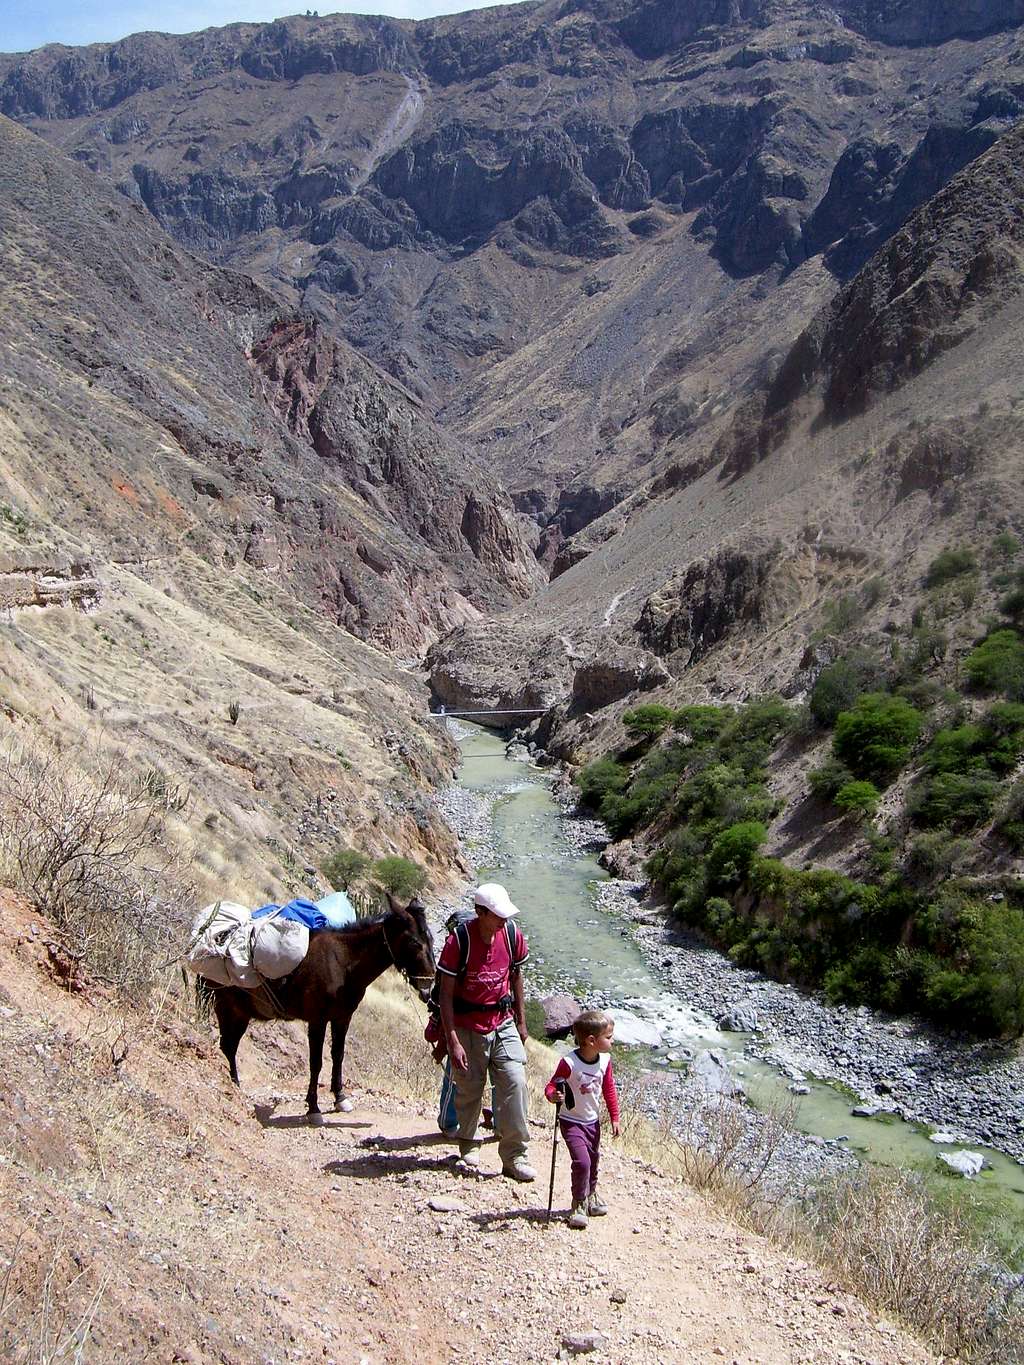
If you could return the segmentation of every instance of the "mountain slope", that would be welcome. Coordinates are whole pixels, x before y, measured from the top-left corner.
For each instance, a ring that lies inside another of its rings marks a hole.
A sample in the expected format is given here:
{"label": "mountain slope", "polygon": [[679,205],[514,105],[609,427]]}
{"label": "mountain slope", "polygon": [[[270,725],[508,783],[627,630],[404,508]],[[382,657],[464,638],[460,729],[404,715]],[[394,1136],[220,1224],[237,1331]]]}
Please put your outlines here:
{"label": "mountain slope", "polygon": [[1021,7],[1009,0],[938,6],[913,0],[819,6],[806,0],[645,0],[546,0],[417,23],[339,14],[242,25],[181,37],[141,34],[119,44],[0,57],[0,108],[118,183],[184,244],[278,282],[431,404],[455,430],[468,434],[544,533],[541,557],[551,564],[564,540],[629,491],[680,463],[788,345],[840,280],[849,279],[904,219],[1020,116]]}
{"label": "mountain slope", "polygon": [[[581,1270],[578,1238],[560,1216],[569,1203],[568,1162],[558,1160],[554,1218],[545,1230],[540,1190],[497,1178],[460,1179],[433,1121],[437,1073],[422,1042],[420,1017],[407,989],[387,972],[354,1016],[347,1058],[356,1110],[315,1129],[301,1122],[293,1098],[305,1085],[304,1039],[295,1024],[262,1025],[246,1036],[240,1061],[244,1090],[231,1086],[209,1030],[165,1004],[155,1018],[125,1012],[88,987],[69,995],[47,969],[48,923],[0,893],[0,954],[6,1086],[0,1104],[4,1206],[0,1237],[8,1293],[0,1334],[6,1360],[37,1360],[39,1338],[103,1359],[225,1360],[240,1365],[299,1358],[428,1362],[548,1359],[566,1338],[601,1332],[603,1358],[643,1365],[673,1358],[712,1363],[751,1351],[770,1365],[836,1365],[860,1355],[882,1365],[924,1365],[936,1357],[807,1263],[719,1214],[695,1193],[610,1142],[602,1155],[602,1180],[612,1211],[586,1233],[601,1271]],[[534,1158],[542,1166],[550,1147],[546,1103],[534,1095]],[[553,1067],[553,1053],[529,1042],[534,1084]],[[474,1293],[486,1307],[467,1301],[466,1261],[474,1257]],[[483,1147],[485,1170],[496,1161],[493,1146]],[[480,1255],[500,1237],[501,1256]]]}
{"label": "mountain slope", "polygon": [[413,651],[451,625],[526,590],[532,569],[503,495],[394,383],[314,326],[291,317],[251,280],[195,261],[163,235],[148,215],[18,126],[0,117],[0,229],[5,265],[0,311],[4,363],[0,401],[0,602],[5,612],[3,635],[5,740],[37,730],[72,746],[124,754],[134,772],[153,770],[189,792],[188,826],[209,818],[199,855],[212,880],[227,871],[264,898],[295,881],[314,849],[360,840],[379,852],[401,847],[447,861],[451,836],[426,809],[420,789],[448,765],[443,741],[417,721],[424,706],[419,685],[354,635],[392,649]]}
{"label": "mountain slope", "polygon": [[[876,579],[881,586],[848,633],[876,641],[886,654],[892,639],[910,641],[921,613],[942,612],[952,660],[964,653],[1001,589],[982,578],[969,604],[932,602],[923,585],[931,559],[948,545],[969,545],[984,563],[999,532],[1024,530],[1019,474],[1024,428],[1018,394],[1024,313],[1020,227],[1024,190],[1019,170],[1024,131],[1015,129],[958,176],[907,225],[819,315],[715,444],[692,447],[693,479],[608,513],[590,529],[596,548],[531,601],[529,613],[509,612],[498,624],[461,630],[434,651],[437,686],[448,698],[518,696],[535,680],[531,668],[494,670],[492,633],[502,632],[502,657],[545,660],[547,700],[571,697],[562,742],[570,748],[594,727],[581,713],[630,692],[641,678],[657,687],[660,666],[689,697],[735,698],[770,689],[800,696],[814,679],[815,637],[828,630],[828,604]],[[615,656],[623,664],[616,679],[607,664]]]}

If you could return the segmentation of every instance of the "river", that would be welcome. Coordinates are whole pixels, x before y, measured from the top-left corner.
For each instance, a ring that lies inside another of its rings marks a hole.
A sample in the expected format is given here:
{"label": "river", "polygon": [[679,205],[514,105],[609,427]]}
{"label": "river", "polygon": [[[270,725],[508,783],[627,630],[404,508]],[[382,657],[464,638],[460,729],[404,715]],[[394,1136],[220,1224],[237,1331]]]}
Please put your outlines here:
{"label": "river", "polygon": [[[480,879],[501,880],[521,909],[521,923],[531,946],[531,995],[569,989],[580,1000],[595,996],[607,1004],[623,1023],[618,1031],[640,1037],[654,1028],[661,1037],[631,1050],[646,1067],[672,1067],[678,1058],[712,1048],[722,1050],[754,1106],[786,1110],[796,1131],[837,1143],[863,1160],[935,1172],[942,1170],[937,1153],[963,1148],[984,1153],[987,1166],[971,1189],[1001,1233],[1000,1243],[1011,1252],[1024,1233],[1024,1168],[1001,1153],[972,1142],[943,1147],[930,1142],[926,1126],[907,1123],[891,1115],[854,1117],[849,1093],[808,1073],[797,1078],[809,1093],[794,1097],[792,1077],[749,1051],[764,1050],[764,1042],[746,1034],[720,1031],[712,1018],[666,984],[670,977],[659,949],[658,966],[640,944],[628,918],[602,910],[601,883],[609,880],[591,852],[580,851],[566,835],[566,818],[553,797],[550,772],[507,756],[503,739],[493,733],[467,725],[459,741],[463,757],[457,788],[487,801],[491,817],[485,831],[467,839],[464,848]],[[735,969],[717,954],[708,953],[726,975]]]}

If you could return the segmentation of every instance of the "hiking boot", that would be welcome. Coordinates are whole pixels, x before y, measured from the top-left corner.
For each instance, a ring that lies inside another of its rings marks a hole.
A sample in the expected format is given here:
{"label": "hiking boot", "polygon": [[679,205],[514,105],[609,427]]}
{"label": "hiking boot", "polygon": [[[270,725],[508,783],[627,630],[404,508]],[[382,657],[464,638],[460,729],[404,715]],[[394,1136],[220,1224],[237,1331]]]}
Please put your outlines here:
{"label": "hiking boot", "polygon": [[596,1189],[590,1192],[587,1202],[587,1213],[591,1216],[605,1216],[608,1212],[608,1207],[601,1198]]}
{"label": "hiking boot", "polygon": [[587,1204],[584,1200],[579,1202],[574,1202],[567,1222],[568,1227],[575,1230],[582,1230],[587,1228],[588,1224],[588,1219]]}
{"label": "hiking boot", "polygon": [[480,1169],[480,1153],[477,1147],[470,1147],[461,1153],[457,1163],[457,1168],[465,1172],[479,1173]]}
{"label": "hiking boot", "polygon": [[454,1140],[458,1139],[460,1135],[460,1129],[456,1126],[452,1126],[450,1127],[442,1127],[440,1130],[444,1137]]}
{"label": "hiking boot", "polygon": [[517,1157],[513,1162],[503,1167],[502,1173],[507,1177],[522,1183],[530,1183],[536,1179],[536,1172],[524,1157]]}

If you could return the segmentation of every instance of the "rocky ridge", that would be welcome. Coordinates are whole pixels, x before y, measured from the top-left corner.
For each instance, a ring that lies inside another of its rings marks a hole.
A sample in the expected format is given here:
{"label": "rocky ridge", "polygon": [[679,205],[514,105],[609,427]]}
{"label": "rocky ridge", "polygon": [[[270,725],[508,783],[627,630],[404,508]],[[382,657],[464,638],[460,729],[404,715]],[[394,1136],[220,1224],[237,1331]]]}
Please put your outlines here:
{"label": "rocky ridge", "polygon": [[378,852],[411,851],[441,869],[453,853],[444,826],[419,808],[418,793],[448,762],[439,734],[421,725],[421,686],[375,649],[414,651],[449,627],[527,591],[533,569],[506,496],[395,382],[245,277],[198,262],[164,236],[148,215],[17,125],[0,116],[0,232],[6,255],[0,326],[6,358],[0,392],[5,481],[0,507],[0,603],[3,607],[5,741],[27,733],[70,745],[129,750],[133,765],[191,793],[185,823],[199,835],[199,878],[238,877],[237,898],[274,898],[282,887],[316,884],[318,855],[344,838]]}
{"label": "rocky ridge", "polygon": [[[101,529],[137,557],[159,552],[168,522],[180,536],[188,531],[210,559],[280,575],[352,632],[393,648],[413,649],[456,623],[528,590],[531,564],[502,493],[471,463],[391,380],[308,324],[294,324],[307,342],[303,355],[283,356],[288,317],[276,299],[240,276],[202,266],[149,227],[145,216],[5,120],[2,130],[7,197],[1,229],[13,249],[5,294],[8,332],[20,307],[36,317],[30,337],[16,339],[6,378],[9,418],[25,428],[39,393],[58,385],[68,393],[66,430],[53,418],[51,440],[87,426],[81,461],[72,478],[43,461],[43,482],[67,529]],[[15,468],[6,529],[25,539],[34,497],[19,485]],[[40,297],[37,280],[42,269],[78,298],[74,315]],[[311,390],[313,429],[297,422],[301,385]],[[418,527],[434,538],[425,550]]]}
{"label": "rocky ridge", "polygon": [[[928,565],[948,545],[969,545],[984,561],[998,532],[1018,536],[1024,526],[1017,473],[1024,435],[1014,387],[1023,315],[1016,207],[1024,195],[1017,171],[1022,133],[1015,129],[959,175],[909,222],[821,312],[736,415],[690,478],[668,481],[661,496],[610,512],[587,529],[593,548],[530,601],[529,612],[514,609],[482,629],[470,626],[436,647],[431,660],[469,696],[487,694],[492,706],[521,691],[535,658],[557,673],[558,703],[540,734],[557,755],[571,759],[621,743],[618,717],[637,698],[610,689],[581,710],[573,704],[573,678],[602,654],[639,652],[664,668],[671,679],[646,695],[648,700],[739,700],[762,691],[801,699],[824,664],[858,642],[889,656],[893,641],[910,639],[922,612],[942,609],[950,667],[973,646],[979,620],[998,605],[999,591],[982,579],[971,603],[935,604],[925,588]],[[829,605],[860,600],[855,622],[830,635]],[[502,632],[506,664],[498,668],[486,647],[492,631]]]}
{"label": "rocky ridge", "polygon": [[702,0],[683,9],[667,0],[548,0],[415,23],[359,16],[297,17],[176,37],[142,33],[116,44],[0,56],[0,108],[123,187],[185,245],[274,281],[442,412],[447,425],[471,439],[518,495],[524,512],[544,529],[543,562],[633,488],[699,462],[727,412],[840,281],[848,279],[909,215],[1020,116],[1020,10],[1008,0],[937,6],[912,0],[870,6],[851,0],[825,8],[806,0]]}

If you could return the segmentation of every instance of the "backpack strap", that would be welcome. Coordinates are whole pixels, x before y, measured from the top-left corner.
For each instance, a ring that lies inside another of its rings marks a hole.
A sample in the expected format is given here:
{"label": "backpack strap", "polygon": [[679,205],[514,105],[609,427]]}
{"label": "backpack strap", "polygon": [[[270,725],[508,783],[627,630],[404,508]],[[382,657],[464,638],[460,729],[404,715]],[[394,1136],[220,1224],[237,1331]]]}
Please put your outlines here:
{"label": "backpack strap", "polygon": [[513,974],[519,971],[519,965],[516,961],[516,951],[518,944],[518,931],[513,919],[507,919],[504,924],[510,964],[509,972],[510,982]]}
{"label": "backpack strap", "polygon": [[470,944],[468,923],[460,922],[455,926],[455,932],[459,948],[459,960],[457,978],[465,975],[468,965],[470,950]]}

